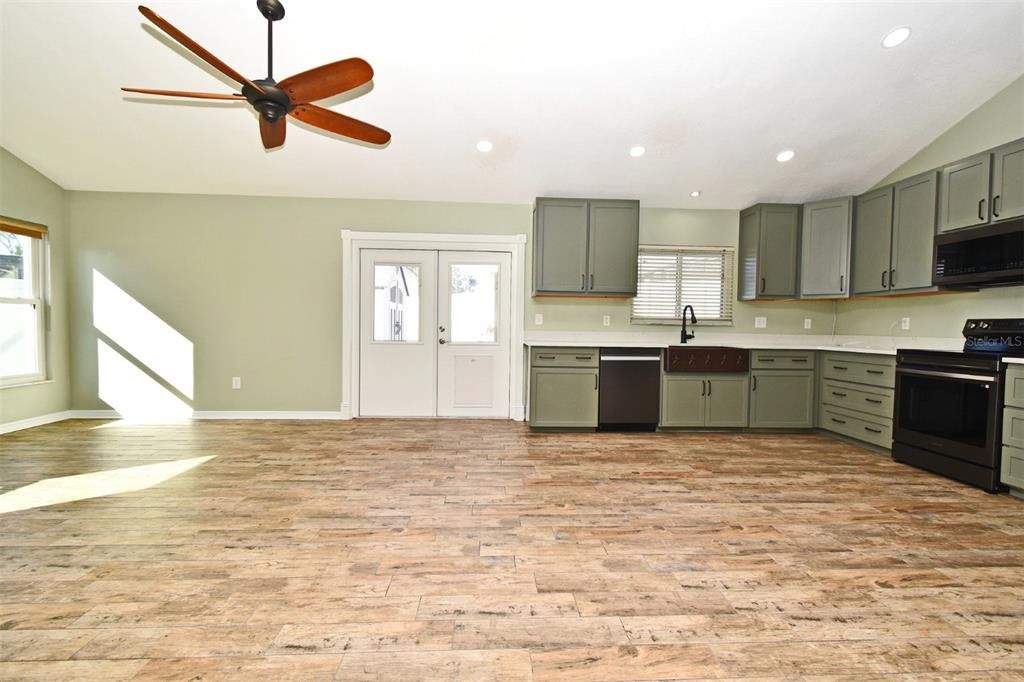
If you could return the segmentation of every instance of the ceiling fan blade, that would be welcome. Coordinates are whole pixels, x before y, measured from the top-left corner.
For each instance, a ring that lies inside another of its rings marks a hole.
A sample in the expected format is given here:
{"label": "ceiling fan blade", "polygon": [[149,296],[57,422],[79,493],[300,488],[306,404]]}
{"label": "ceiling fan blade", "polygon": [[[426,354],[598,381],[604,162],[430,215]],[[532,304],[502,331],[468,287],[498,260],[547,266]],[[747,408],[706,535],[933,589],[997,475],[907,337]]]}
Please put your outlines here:
{"label": "ceiling fan blade", "polygon": [[144,16],[187,49],[225,75],[241,84],[250,86],[257,91],[263,93],[263,89],[237,72],[152,10],[147,7],[141,5],[137,8]]}
{"label": "ceiling fan blade", "polygon": [[178,97],[221,100],[246,101],[241,94],[220,94],[182,91],[162,90],[131,88],[120,88],[126,92]]}
{"label": "ceiling fan blade", "polygon": [[360,86],[372,80],[374,74],[371,66],[365,61],[359,58],[350,58],[315,68],[287,78],[278,83],[278,87],[287,93],[293,104],[303,104],[327,98],[347,91]]}
{"label": "ceiling fan blade", "polygon": [[286,130],[286,120],[283,116],[272,123],[267,121],[263,116],[259,116],[259,121],[261,138],[265,149],[271,149],[282,146],[285,142]]}
{"label": "ceiling fan blade", "polygon": [[312,104],[303,104],[296,106],[289,114],[304,122],[327,131],[347,137],[377,145],[387,144],[391,138],[391,134],[384,130],[358,120]]}

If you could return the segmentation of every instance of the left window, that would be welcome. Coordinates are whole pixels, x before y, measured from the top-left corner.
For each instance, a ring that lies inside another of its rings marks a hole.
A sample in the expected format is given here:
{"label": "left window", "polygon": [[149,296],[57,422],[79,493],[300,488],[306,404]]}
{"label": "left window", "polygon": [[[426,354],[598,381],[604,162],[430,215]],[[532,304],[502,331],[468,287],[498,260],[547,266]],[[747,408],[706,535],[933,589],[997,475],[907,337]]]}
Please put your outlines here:
{"label": "left window", "polygon": [[46,378],[45,333],[44,267],[47,229],[43,226],[0,217],[0,386],[40,381]]}

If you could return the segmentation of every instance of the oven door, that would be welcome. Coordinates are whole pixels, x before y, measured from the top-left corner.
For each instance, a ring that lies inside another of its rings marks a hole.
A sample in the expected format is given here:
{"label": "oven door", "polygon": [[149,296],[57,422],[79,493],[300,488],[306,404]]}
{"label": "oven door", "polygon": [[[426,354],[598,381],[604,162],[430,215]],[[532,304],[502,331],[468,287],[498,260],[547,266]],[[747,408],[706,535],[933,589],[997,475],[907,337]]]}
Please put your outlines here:
{"label": "oven door", "polygon": [[990,468],[998,466],[999,434],[998,412],[1000,400],[999,375],[966,373],[929,368],[897,367],[896,380],[894,426],[894,441],[917,447]]}

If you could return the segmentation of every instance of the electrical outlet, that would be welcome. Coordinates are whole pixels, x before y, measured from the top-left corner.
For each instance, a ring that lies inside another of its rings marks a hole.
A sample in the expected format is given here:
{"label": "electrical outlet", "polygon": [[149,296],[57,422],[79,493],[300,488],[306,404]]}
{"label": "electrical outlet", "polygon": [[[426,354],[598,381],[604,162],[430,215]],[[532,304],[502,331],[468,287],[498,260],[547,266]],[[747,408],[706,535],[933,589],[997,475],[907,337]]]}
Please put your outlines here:
{"label": "electrical outlet", "polygon": [[543,325],[543,314],[539,313],[535,313],[534,322],[534,324],[539,326]]}
{"label": "electrical outlet", "polygon": [[611,323],[611,316],[609,315],[604,315],[602,319],[602,323],[604,327],[609,327]]}
{"label": "electrical outlet", "polygon": [[900,326],[901,330],[910,330],[910,325],[911,319],[908,317],[903,317],[900,321]]}
{"label": "electrical outlet", "polygon": [[805,318],[804,321],[804,329],[811,329],[812,327],[812,319],[810,318]]}
{"label": "electrical outlet", "polygon": [[241,378],[239,377],[232,377],[231,383],[232,387],[232,389],[241,389]]}
{"label": "electrical outlet", "polygon": [[754,318],[754,324],[755,328],[767,328],[767,318],[763,316],[758,316]]}

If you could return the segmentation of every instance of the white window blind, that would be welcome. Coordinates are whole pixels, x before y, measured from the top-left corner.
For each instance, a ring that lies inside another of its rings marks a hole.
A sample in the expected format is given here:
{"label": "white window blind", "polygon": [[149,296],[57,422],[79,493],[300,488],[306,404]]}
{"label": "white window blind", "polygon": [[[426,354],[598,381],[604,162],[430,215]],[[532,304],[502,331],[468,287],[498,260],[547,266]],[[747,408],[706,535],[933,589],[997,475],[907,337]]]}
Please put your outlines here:
{"label": "white window blind", "polygon": [[632,320],[643,323],[677,323],[681,321],[683,306],[692,305],[699,323],[731,325],[734,295],[734,252],[732,248],[640,246],[638,260],[638,294],[633,300]]}

